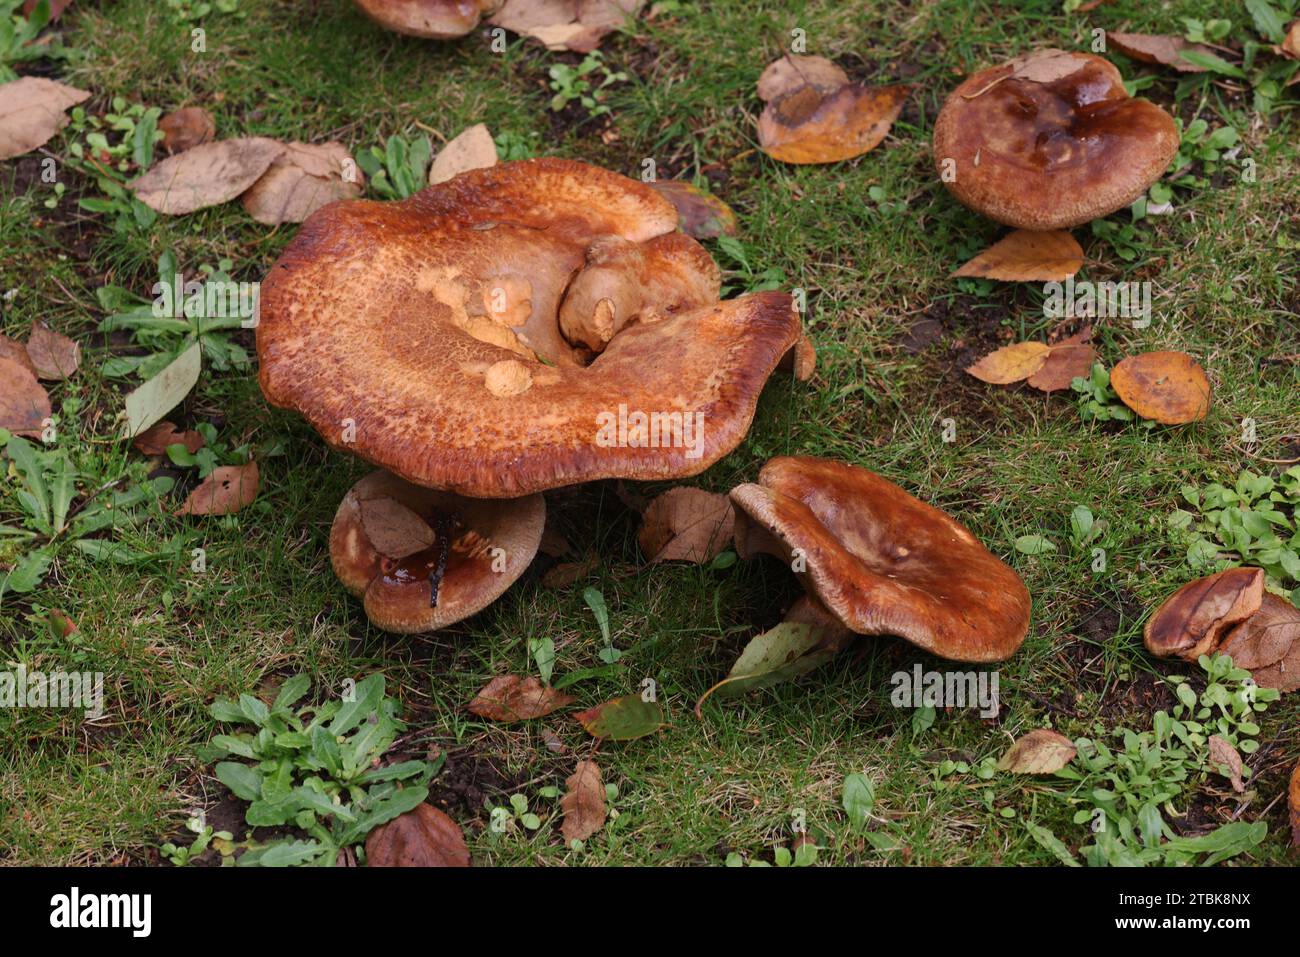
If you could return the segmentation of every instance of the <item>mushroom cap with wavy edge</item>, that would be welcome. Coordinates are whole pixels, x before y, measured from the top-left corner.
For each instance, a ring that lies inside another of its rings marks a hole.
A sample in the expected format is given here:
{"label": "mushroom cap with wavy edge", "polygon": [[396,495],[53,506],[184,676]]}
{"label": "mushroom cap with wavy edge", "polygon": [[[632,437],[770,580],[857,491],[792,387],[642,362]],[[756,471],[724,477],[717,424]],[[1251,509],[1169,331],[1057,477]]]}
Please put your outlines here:
{"label": "mushroom cap with wavy edge", "polygon": [[1027,230],[1051,230],[1075,227],[1130,205],[1162,174],[1178,150],[1179,138],[1173,118],[1153,103],[1127,95],[1119,71],[1108,61],[1090,54],[1045,49],[971,75],[949,95],[936,120],[933,138],[934,162],[942,175],[946,160],[954,161],[953,175],[943,177],[946,186],[961,203],[993,220]]}
{"label": "mushroom cap with wavy edge", "polygon": [[1144,627],[1144,644],[1152,654],[1162,657],[1175,657],[1195,662],[1201,655],[1212,654],[1233,628],[1253,616],[1260,608],[1265,592],[1265,574],[1261,568],[1237,567],[1188,582],[1177,590],[1157,608]]}
{"label": "mushroom cap with wavy edge", "polygon": [[[330,531],[331,563],[338,578],[353,595],[362,597],[367,616],[377,628],[399,634],[432,631],[462,620],[491,604],[516,581],[536,555],[545,523],[545,501],[539,493],[516,499],[475,499],[412,485],[381,469],[364,477],[349,490],[338,509]],[[436,600],[432,578],[438,581]]]}
{"label": "mushroom cap with wavy edge", "polygon": [[483,15],[492,12],[499,4],[501,0],[355,0],[358,7],[371,19],[386,29],[406,35],[431,39],[453,39],[466,36],[478,25]]}
{"label": "mushroom cap with wavy edge", "polygon": [[302,413],[329,443],[417,484],[477,497],[508,497],[605,478],[668,479],[696,475],[735,447],[747,431],[765,381],[802,334],[790,295],[768,291],[718,303],[719,271],[702,246],[676,231],[677,211],[649,186],[581,162],[541,158],[470,171],[401,202],[354,201],[330,204],[310,217],[262,284],[257,338],[261,386],[270,403]]}
{"label": "mushroom cap with wavy edge", "polygon": [[960,523],[876,474],[859,467],[812,457],[777,457],[761,469],[758,484],[742,484],[731,491],[736,512],[736,545],[742,558],[764,551],[803,569],[797,572],[807,590],[856,634],[897,635],[942,658],[973,662],[1001,661],[1013,655],[1027,634],[1031,607],[1030,595],[1018,575],[991,553]]}

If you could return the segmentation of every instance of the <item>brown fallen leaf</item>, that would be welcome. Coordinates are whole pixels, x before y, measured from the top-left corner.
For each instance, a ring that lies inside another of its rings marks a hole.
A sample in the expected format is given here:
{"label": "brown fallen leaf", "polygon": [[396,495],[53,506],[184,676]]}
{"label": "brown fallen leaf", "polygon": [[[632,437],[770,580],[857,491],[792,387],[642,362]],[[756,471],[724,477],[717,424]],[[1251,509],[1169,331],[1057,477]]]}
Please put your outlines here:
{"label": "brown fallen leaf", "polygon": [[158,129],[164,134],[162,144],[169,154],[181,152],[212,141],[215,137],[216,131],[215,121],[209,112],[200,107],[184,107],[165,115],[158,121]]}
{"label": "brown fallen leaf", "polygon": [[567,749],[563,741],[553,729],[549,728],[543,728],[540,733],[543,742],[548,751],[557,754],[561,754],[566,753]]}
{"label": "brown fallen leaf", "polygon": [[538,718],[547,715],[560,708],[570,706],[576,699],[571,696],[544,685],[534,676],[505,675],[492,678],[478,693],[468,706],[468,710],[475,715],[494,721],[508,723]]}
{"label": "brown fallen leaf", "polygon": [[559,563],[548,569],[542,578],[542,585],[547,588],[561,588],[570,585],[589,574],[597,565],[597,561],[590,557],[580,561]]}
{"label": "brown fallen leaf", "polygon": [[633,20],[646,0],[507,0],[489,23],[543,42],[550,49],[588,53],[595,49],[606,34]]}
{"label": "brown fallen leaf", "polygon": [[1300,762],[1296,767],[1291,776],[1289,786],[1289,804],[1292,839],[1292,845],[1300,847]]}
{"label": "brown fallen leaf", "polygon": [[641,548],[652,564],[664,561],[684,561],[698,563],[710,561],[725,549],[733,538],[734,513],[728,496],[680,485],[655,498],[646,508],[638,538]]}
{"label": "brown fallen leaf", "polygon": [[562,833],[567,844],[576,840],[584,841],[603,827],[606,818],[605,791],[598,765],[593,760],[582,760],[577,763],[574,773],[566,779],[566,792],[560,801],[563,814]]}
{"label": "brown fallen leaf", "polygon": [[1050,282],[1063,280],[1076,274],[1083,264],[1083,250],[1075,238],[1067,231],[1043,231],[1015,230],[980,253],[953,273],[953,277],[972,277],[1006,281]]}
{"label": "brown fallen leaf", "polygon": [[1089,12],[1107,3],[1111,2],[1111,0],[1088,0],[1077,8],[1077,12]]}
{"label": "brown fallen leaf", "polygon": [[1300,59],[1300,20],[1297,20],[1289,26],[1280,49],[1283,55],[1293,59]]}
{"label": "brown fallen leaf", "polygon": [[217,467],[200,485],[193,489],[185,502],[174,514],[179,515],[223,515],[235,513],[255,501],[259,488],[259,475],[256,461],[242,465]]}
{"label": "brown fallen leaf", "polygon": [[1156,351],[1129,357],[1117,364],[1111,373],[1111,386],[1121,401],[1140,416],[1167,425],[1178,425],[1203,420],[1208,413],[1211,401],[1211,387],[1204,371],[1192,357],[1182,352]]}
{"label": "brown fallen leaf", "polygon": [[1210,54],[1212,50],[1202,44],[1189,42],[1180,36],[1129,33],[1106,31],[1106,41],[1131,58],[1146,63],[1169,66],[1181,72],[1205,72],[1206,68],[1183,59],[1181,55],[1185,50]]}
{"label": "brown fallen leaf", "polygon": [[963,94],[964,99],[976,99],[1006,80],[1014,78],[1030,82],[1050,83],[1071,75],[1084,67],[1087,63],[1086,57],[1056,48],[1044,48],[1010,60],[999,74],[978,90]]}
{"label": "brown fallen leaf", "polygon": [[766,103],[793,92],[806,85],[811,85],[828,94],[851,83],[847,73],[833,62],[823,57],[788,54],[770,63],[764,70],[757,83],[757,95]]}
{"label": "brown fallen leaf", "polygon": [[1215,770],[1222,774],[1229,779],[1233,789],[1237,793],[1242,793],[1246,790],[1242,778],[1243,765],[1241,757],[1234,746],[1226,739],[1217,734],[1211,736],[1208,740],[1208,751],[1209,759]]}
{"label": "brown fallen leaf", "polygon": [[0,335],[0,359],[7,359],[18,363],[30,371],[34,377],[38,372],[28,353],[26,345],[6,336]]}
{"label": "brown fallen leaf", "polygon": [[1144,627],[1144,643],[1149,652],[1160,657],[1176,656],[1188,661],[1196,661],[1201,656],[1213,653],[1230,629],[1252,616],[1260,609],[1264,592],[1264,572],[1258,568],[1233,568],[1185,584],[1172,594],[1153,614]]}
{"label": "brown fallen leaf", "polygon": [[26,350],[39,378],[50,380],[63,380],[75,373],[80,364],[81,352],[80,345],[67,336],[55,332],[39,321],[33,321],[26,345]]}
{"label": "brown fallen leaf", "polygon": [[429,175],[429,185],[436,185],[447,181],[464,172],[476,169],[492,167],[498,163],[498,153],[492,135],[485,124],[479,123],[465,129],[445,145],[431,164]]}
{"label": "brown fallen leaf", "polygon": [[205,441],[201,433],[193,430],[180,431],[171,421],[163,420],[136,436],[132,443],[136,450],[147,456],[165,455],[169,445],[180,444],[192,455],[204,446]]}
{"label": "brown fallen leaf", "polygon": [[262,137],[246,137],[206,143],[164,159],[130,185],[137,198],[156,211],[169,215],[182,215],[233,200],[251,187],[284,151],[284,145],[275,140]]}
{"label": "brown fallen leaf", "polygon": [[537,550],[545,555],[556,558],[566,555],[571,551],[572,547],[568,541],[551,520],[553,513],[548,514],[548,520],[544,527],[542,537]]}
{"label": "brown fallen leaf", "polygon": [[[72,2],[72,0],[51,0],[50,11],[50,22],[56,21]],[[24,0],[22,11],[24,16],[30,16],[34,11],[40,0]]]}
{"label": "brown fallen leaf", "polygon": [[429,523],[412,509],[391,497],[380,497],[361,501],[359,508],[362,527],[371,544],[380,554],[396,560],[412,555],[432,546],[437,538]]}
{"label": "brown fallen leaf", "polygon": [[1044,366],[1052,348],[1041,342],[1027,341],[1000,348],[986,355],[964,370],[968,374],[987,383],[1005,385],[1026,379],[1038,372]]}
{"label": "brown fallen leaf", "polygon": [[1260,687],[1275,689],[1283,693],[1290,693],[1300,690],[1300,642],[1294,642],[1284,657],[1273,664],[1258,669],[1252,672],[1252,677]]}
{"label": "brown fallen leaf", "polygon": [[901,110],[910,88],[902,85],[871,88],[856,84],[849,84],[830,94],[824,94],[814,86],[806,85],[769,103],[759,117],[758,134],[760,148],[775,160],[796,164],[824,164],[850,159],[867,153],[884,139]]}
{"label": "brown fallen leaf", "polygon": [[1027,379],[1028,385],[1041,391],[1050,392],[1069,389],[1075,377],[1088,377],[1096,357],[1095,349],[1087,343],[1062,343],[1053,346],[1041,368]]}
{"label": "brown fallen leaf", "polygon": [[1252,671],[1274,665],[1286,657],[1296,643],[1300,641],[1300,611],[1290,601],[1265,591],[1259,610],[1229,632],[1219,648],[1219,652],[1231,656],[1235,666]]}
{"label": "brown fallen leaf", "polygon": [[1071,762],[1077,753],[1075,745],[1063,735],[1050,729],[1037,729],[1017,739],[998,761],[997,769],[1017,773],[1040,774],[1055,773]]}
{"label": "brown fallen leaf", "polygon": [[334,201],[360,198],[364,184],[363,175],[348,151],[340,142],[331,142],[323,144],[287,143],[284,151],[242,196],[241,202],[245,209],[257,222],[267,225],[303,222],[318,209]]}
{"label": "brown fallen leaf", "polygon": [[730,207],[715,196],[688,182],[676,180],[663,180],[649,184],[658,192],[672,203],[677,211],[679,230],[696,239],[712,239],[723,235],[735,236],[738,230],[737,217]]}
{"label": "brown fallen leaf", "polygon": [[0,161],[24,154],[42,146],[71,121],[64,110],[87,100],[91,93],[44,78],[25,76],[0,86]]}
{"label": "brown fallen leaf", "polygon": [[424,802],[406,813],[372,830],[365,841],[367,867],[470,867],[470,855],[461,829],[448,815]]}
{"label": "brown fallen leaf", "polygon": [[39,437],[46,419],[50,418],[52,410],[48,394],[27,366],[14,359],[0,358],[0,427],[16,434],[28,437]]}

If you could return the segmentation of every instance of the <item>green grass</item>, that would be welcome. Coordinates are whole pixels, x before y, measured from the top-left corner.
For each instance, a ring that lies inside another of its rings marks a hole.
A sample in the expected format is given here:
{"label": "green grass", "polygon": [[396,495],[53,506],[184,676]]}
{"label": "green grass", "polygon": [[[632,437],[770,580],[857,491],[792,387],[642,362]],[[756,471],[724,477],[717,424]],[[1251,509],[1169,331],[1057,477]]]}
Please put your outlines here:
{"label": "green grass", "polygon": [[[264,461],[259,501],[229,519],[175,519],[160,505],[138,534],[143,547],[189,532],[182,558],[119,568],[65,552],[30,603],[67,610],[80,630],[56,640],[28,623],[29,602],[0,605],[0,660],[106,672],[107,715],[92,725],[58,710],[0,713],[0,858],[17,863],[145,862],[196,807],[213,807],[226,793],[193,753],[215,731],[206,704],[305,669],[324,692],[380,668],[412,723],[413,741],[452,752],[445,779],[471,782],[450,805],[478,863],[720,864],[733,848],[755,857],[789,840],[792,817],[802,809],[833,863],[1051,864],[1019,821],[1032,816],[1075,847],[1085,836],[1040,782],[1000,775],[986,785],[932,786],[935,760],[1000,754],[1014,736],[1049,722],[1071,736],[1149,725],[1155,676],[1181,670],[1149,659],[1140,645],[1143,615],[1193,574],[1154,523],[1180,504],[1178,489],[1298,454],[1285,437],[1300,434],[1300,295],[1296,249],[1300,177],[1294,109],[1282,108],[1263,123],[1222,86],[1178,102],[1177,113],[1237,127],[1260,181],[1178,194],[1176,214],[1145,222],[1142,256],[1130,265],[1081,228],[1091,278],[1153,280],[1155,321],[1141,332],[1114,320],[1097,328],[1098,351],[1109,364],[1132,352],[1168,347],[1196,354],[1213,379],[1215,402],[1207,421],[1179,430],[1085,425],[1068,398],[981,385],[958,366],[993,346],[1049,330],[1029,286],[961,287],[948,273],[1003,231],[952,201],[932,171],[928,132],[940,102],[964,72],[1044,45],[1085,48],[1091,27],[1178,33],[1180,16],[1247,15],[1205,2],[1113,2],[1088,15],[1063,15],[1053,2],[798,3],[730,0],[696,4],[604,42],[606,60],[631,78],[612,89],[609,117],[553,116],[545,69],[561,56],[513,38],[505,54],[493,54],[481,35],[445,45],[383,34],[342,1],[251,4],[245,18],[208,17],[206,54],[191,54],[189,27],[173,24],[154,0],[126,0],[66,16],[67,81],[94,91],[98,109],[114,94],[166,110],[195,103],[214,112],[220,136],[255,134],[369,147],[396,132],[449,138],[471,123],[532,138],[542,153],[592,161],[633,176],[653,156],[663,177],[704,173],[737,214],[755,266],[778,268],[809,295],[819,374],[805,385],[774,375],[747,441],[696,481],[714,491],[752,480],[768,457],[791,452],[831,456],[871,468],[958,517],[1023,576],[1035,600],[1029,640],[1000,670],[1003,714],[994,724],[954,710],[914,737],[910,713],[889,705],[889,674],[931,660],[900,640],[867,638],[835,663],[786,686],[690,714],[695,699],[724,674],[747,639],[777,621],[799,587],[777,562],[739,563],[726,570],[645,564],[636,545],[637,519],[607,482],[548,495],[548,509],[598,567],[570,588],[546,589],[534,569],[488,611],[447,631],[404,639],[376,632],[330,572],[326,535],[338,500],[367,467],[332,451],[301,420],[267,407],[252,376],[206,374],[184,412],[218,422],[227,445],[284,437],[287,454]],[[232,258],[236,279],[261,279],[294,230],[259,227],[233,202],[123,237],[67,200],[50,212],[41,182],[15,185],[26,158],[0,165],[0,290],[19,289],[3,313],[3,332],[20,338],[35,317],[84,342],[83,371],[51,394],[82,402],[61,439],[86,471],[112,478],[140,457],[111,441],[119,386],[101,379],[95,288],[109,281],[147,293],[158,254],[170,247],[185,268]],[[575,686],[584,707],[656,680],[672,723],[660,736],[598,750],[606,780],[619,784],[618,818],[575,853],[549,823],[535,836],[490,840],[483,794],[499,805],[516,789],[552,811],[537,789],[561,784],[591,740],[563,714],[518,728],[485,725],[464,707],[492,674],[528,672],[527,638],[549,634],[558,648],[556,676],[597,663],[601,635],[580,594],[587,585],[603,590],[626,673]],[[917,84],[902,118],[882,147],[853,162],[811,168],[779,165],[755,150],[753,82],[798,25],[807,31],[809,52],[834,57],[860,79]],[[1297,757],[1294,699],[1266,714],[1247,821],[1265,815],[1272,832],[1253,862],[1287,861],[1284,802],[1273,803]],[[842,777],[861,770],[875,782],[876,814],[899,827],[907,852],[885,856],[850,834],[838,802]],[[1070,509],[1081,503],[1109,522],[1107,572],[1096,576],[1068,546]],[[919,355],[900,346],[913,322],[943,317],[944,337]],[[1218,789],[1196,796],[1207,825],[1226,821],[1238,805]],[[1012,551],[1015,537],[1041,531],[1062,549],[1031,559]],[[866,198],[874,184],[907,209],[885,214]],[[1177,80],[1164,73],[1146,94],[1170,106]],[[1245,417],[1256,419],[1261,442],[1249,451],[1237,440]],[[13,481],[0,496],[0,522],[17,518]],[[542,744],[541,728],[556,729],[569,751],[556,756]],[[207,549],[207,573],[190,572],[188,548]],[[941,419],[956,420],[957,442],[943,443]]]}

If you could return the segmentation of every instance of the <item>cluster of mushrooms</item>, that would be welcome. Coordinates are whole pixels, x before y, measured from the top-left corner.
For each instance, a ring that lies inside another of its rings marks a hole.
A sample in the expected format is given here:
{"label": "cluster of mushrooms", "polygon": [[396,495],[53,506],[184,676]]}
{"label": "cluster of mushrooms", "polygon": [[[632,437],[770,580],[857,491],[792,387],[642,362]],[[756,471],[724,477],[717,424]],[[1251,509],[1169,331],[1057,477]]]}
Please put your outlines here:
{"label": "cluster of mushrooms", "polygon": [[[261,388],[271,403],[301,413],[330,444],[380,467],[349,490],[330,529],[332,567],[378,628],[397,633],[427,632],[457,622],[489,605],[524,572],[543,540],[546,490],[603,479],[665,480],[697,475],[736,447],[746,435],[767,378],[785,362],[804,369],[810,348],[790,295],[768,291],[720,301],[720,271],[702,245],[678,230],[676,209],[650,186],[585,163],[547,157],[473,170],[400,202],[341,201],[322,208],[305,223],[264,282],[257,338]],[[790,564],[807,591],[787,619],[818,624],[833,643],[854,635],[897,635],[940,657],[969,662],[1003,661],[1027,636],[1032,602],[1023,581],[955,520],[866,469],[812,457],[770,460],[754,483],[734,488],[737,550],[743,559],[767,552]],[[1178,145],[1173,120],[1149,102],[1127,98],[1115,67],[1096,56],[1048,50],[969,77],[950,97],[935,123],[935,159],[941,170],[950,159],[958,173],[943,180],[961,202],[998,221],[1029,230],[1075,225],[1127,205],[1160,175]],[[621,408],[704,419],[698,447],[599,441],[598,421]],[[487,3],[443,5],[476,17]]]}

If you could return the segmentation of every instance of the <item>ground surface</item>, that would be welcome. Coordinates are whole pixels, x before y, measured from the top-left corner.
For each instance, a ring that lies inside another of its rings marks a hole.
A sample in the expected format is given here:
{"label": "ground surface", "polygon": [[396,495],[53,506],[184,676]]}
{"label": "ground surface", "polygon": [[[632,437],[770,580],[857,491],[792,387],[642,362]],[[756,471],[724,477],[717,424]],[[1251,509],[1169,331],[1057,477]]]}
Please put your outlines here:
{"label": "ground surface", "polygon": [[[326,535],[338,501],[367,466],[331,451],[299,418],[267,408],[252,374],[208,373],[183,409],[184,422],[212,421],[229,447],[283,438],[285,454],[263,461],[260,499],[238,516],[197,521],[170,517],[161,505],[135,533],[137,548],[159,550],[184,531],[207,550],[207,573],[191,573],[187,556],[117,567],[64,551],[37,592],[0,604],[0,660],[105,671],[108,714],[92,724],[58,711],[0,714],[0,858],[16,863],[150,862],[196,806],[218,815],[230,796],[194,753],[216,730],[206,704],[307,671],[325,687],[382,668],[411,725],[410,749],[436,746],[450,755],[433,795],[465,828],[476,864],[720,864],[732,850],[768,857],[801,808],[831,863],[1044,864],[1053,860],[1020,823],[1031,816],[1076,848],[1086,836],[1039,781],[1001,774],[988,784],[959,776],[934,786],[939,760],[999,755],[1016,735],[1048,723],[1071,736],[1150,726],[1152,710],[1173,700],[1161,676],[1187,670],[1151,660],[1140,644],[1144,615],[1193,573],[1158,522],[1181,503],[1179,489],[1300,456],[1300,294],[1296,256],[1300,174],[1294,110],[1259,117],[1244,96],[1217,84],[1177,100],[1178,115],[1236,127],[1259,170],[1254,185],[1232,176],[1177,196],[1175,214],[1142,222],[1137,259],[1126,263],[1111,244],[1081,228],[1089,277],[1153,281],[1155,320],[1144,331],[1115,320],[1097,328],[1103,358],[1162,347],[1192,352],[1210,372],[1216,399],[1208,420],[1183,430],[1086,423],[1070,398],[983,385],[959,369],[992,346],[1048,334],[1035,286],[957,282],[948,273],[1002,232],[949,197],[933,173],[928,133],[941,100],[965,72],[1046,45],[1085,49],[1092,27],[1180,33],[1179,17],[1225,15],[1223,4],[1114,2],[1087,14],[1063,14],[1054,2],[773,3],[762,0],[692,3],[603,43],[606,60],[628,79],[609,88],[607,116],[549,109],[548,66],[582,59],[514,39],[497,55],[481,35],[442,45],[386,35],[339,0],[244,4],[246,17],[209,16],[206,55],[154,0],[123,0],[69,12],[63,30],[75,57],[59,70],[102,110],[113,95],[166,109],[197,103],[214,112],[221,136],[256,134],[370,147],[395,132],[448,138],[475,121],[519,138],[527,152],[589,160],[633,176],[653,156],[661,176],[701,176],[736,210],[751,266],[811,292],[809,327],[820,356],[814,381],[773,376],[747,441],[694,483],[717,492],[751,479],[773,454],[824,454],[869,467],[958,517],[1023,576],[1035,600],[1030,638],[1001,670],[1002,713],[992,722],[956,709],[914,732],[912,712],[890,706],[888,676],[917,664],[943,666],[896,639],[875,639],[799,681],[692,716],[693,701],[724,674],[747,639],[779,620],[798,586],[776,562],[646,567],[636,544],[637,517],[611,482],[550,495],[548,505],[592,571],[566,588],[543,588],[540,564],[488,612],[438,634],[400,639],[374,631],[330,571]],[[70,175],[65,200],[51,211],[31,158],[0,164],[0,288],[19,290],[4,306],[3,332],[20,338],[35,317],[87,343],[83,371],[53,398],[81,397],[63,439],[93,473],[112,476],[140,457],[107,437],[120,383],[105,379],[96,289],[107,282],[147,293],[159,253],[171,248],[184,269],[230,258],[236,279],[260,280],[295,229],[259,227],[234,203],[121,234],[72,200],[94,185]],[[660,736],[598,750],[620,814],[579,853],[564,847],[541,788],[561,783],[592,743],[567,716],[504,729],[469,716],[464,705],[494,673],[529,673],[528,638],[554,638],[557,677],[596,664],[601,636],[580,592],[592,584],[603,591],[626,670],[570,687],[587,707],[656,678],[672,722]],[[779,165],[754,149],[755,79],[800,26],[812,52],[833,58],[857,79],[917,84],[888,141],[858,161],[814,168]],[[1284,782],[1298,755],[1294,700],[1267,713],[1246,806],[1221,781],[1199,788],[1190,833],[1238,817],[1269,822],[1270,838],[1244,861],[1287,861]],[[839,788],[847,773],[864,771],[876,785],[876,815],[897,827],[903,850],[881,853],[845,828]],[[487,807],[522,792],[552,817],[534,834],[491,838]],[[1069,545],[1069,513],[1082,503],[1109,522],[1105,573]],[[65,608],[80,629],[57,639],[28,621],[34,605]],[[1119,59],[1127,75],[1156,75],[1145,95],[1171,107],[1178,80]],[[1015,538],[1037,532],[1059,543],[1057,553],[1030,558],[1013,550]],[[11,482],[0,499],[0,521],[17,516]],[[1259,442],[1243,446],[1242,419],[1256,420]],[[567,753],[545,747],[542,728],[556,730]],[[957,441],[941,440],[949,416]]]}

